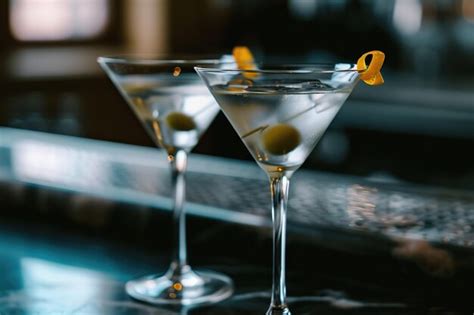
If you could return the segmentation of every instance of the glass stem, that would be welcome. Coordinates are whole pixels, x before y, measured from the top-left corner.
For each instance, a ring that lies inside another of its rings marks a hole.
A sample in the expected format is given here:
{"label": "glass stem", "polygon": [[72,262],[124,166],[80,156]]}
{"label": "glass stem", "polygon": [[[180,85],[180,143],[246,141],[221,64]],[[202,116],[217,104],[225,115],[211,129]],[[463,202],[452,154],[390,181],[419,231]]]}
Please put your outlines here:
{"label": "glass stem", "polygon": [[174,188],[173,222],[174,247],[174,251],[172,264],[172,268],[175,274],[180,274],[187,266],[186,226],[184,206],[186,185],[185,184],[185,173],[187,165],[187,151],[179,150],[169,156],[169,160],[172,174],[172,185]]}
{"label": "glass stem", "polygon": [[286,301],[285,257],[286,247],[286,220],[289,184],[289,178],[285,176],[280,176],[276,177],[270,177],[270,184],[272,199],[273,240],[273,281],[271,305],[266,315],[286,314],[290,314]]}

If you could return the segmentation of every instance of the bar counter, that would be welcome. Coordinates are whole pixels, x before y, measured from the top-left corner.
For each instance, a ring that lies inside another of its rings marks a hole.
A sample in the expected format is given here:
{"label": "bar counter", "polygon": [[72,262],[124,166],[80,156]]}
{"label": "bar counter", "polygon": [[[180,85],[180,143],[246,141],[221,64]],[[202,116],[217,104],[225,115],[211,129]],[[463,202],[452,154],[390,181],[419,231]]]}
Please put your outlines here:
{"label": "bar counter", "polygon": [[[270,198],[265,176],[254,163],[191,154],[188,178],[188,242],[190,261],[195,268],[216,270],[234,278],[235,294],[220,304],[190,309],[160,308],[134,301],[125,294],[123,283],[138,276],[166,271],[170,254],[171,188],[164,152],[156,149],[5,128],[0,129],[0,314],[263,314],[268,306],[271,282],[271,227]],[[289,301],[293,314],[471,314],[474,310],[471,295],[474,285],[474,196],[472,192],[398,182],[383,183],[355,177],[302,170],[294,176],[288,215],[288,238],[287,269]]]}

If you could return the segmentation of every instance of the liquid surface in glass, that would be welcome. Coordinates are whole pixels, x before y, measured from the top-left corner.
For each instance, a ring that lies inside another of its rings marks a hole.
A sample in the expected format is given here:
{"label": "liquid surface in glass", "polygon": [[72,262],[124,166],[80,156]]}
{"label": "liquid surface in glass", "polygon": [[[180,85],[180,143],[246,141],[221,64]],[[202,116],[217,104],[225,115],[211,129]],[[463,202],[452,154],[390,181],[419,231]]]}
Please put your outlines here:
{"label": "liquid surface in glass", "polygon": [[220,109],[205,86],[196,75],[190,74],[189,76],[178,80],[163,79],[158,75],[150,76],[130,75],[116,80],[121,92],[156,144],[170,151],[181,149],[189,151],[197,144],[201,135],[208,127]]}
{"label": "liquid surface in glass", "polygon": [[261,167],[268,173],[287,171],[293,171],[300,167],[318,142],[352,90],[352,85],[339,88],[315,80],[304,82],[287,82],[281,83],[275,82],[261,83],[257,86],[235,85],[230,84],[212,86],[211,90],[224,112],[252,155]]}

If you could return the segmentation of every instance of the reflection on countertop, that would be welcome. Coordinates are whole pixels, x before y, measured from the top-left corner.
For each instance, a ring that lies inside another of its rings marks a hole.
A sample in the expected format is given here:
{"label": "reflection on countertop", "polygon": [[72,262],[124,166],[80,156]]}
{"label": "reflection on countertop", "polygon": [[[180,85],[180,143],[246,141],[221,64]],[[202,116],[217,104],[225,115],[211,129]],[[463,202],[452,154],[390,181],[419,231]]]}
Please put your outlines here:
{"label": "reflection on countertop", "polygon": [[[73,234],[61,228],[10,221],[0,224],[0,268],[9,271],[0,277],[0,314],[99,314],[103,315],[132,314],[174,314],[178,315],[219,314],[262,314],[268,303],[270,292],[265,290],[269,284],[270,270],[261,258],[252,261],[222,248],[227,245],[218,243],[211,249],[197,252],[191,257],[200,268],[210,268],[229,274],[235,281],[237,289],[234,296],[220,304],[191,309],[162,308],[136,302],[127,296],[124,290],[124,281],[149,272],[163,270],[167,265],[163,258],[167,256],[167,251],[131,243],[117,242],[79,233]],[[406,298],[400,290],[362,282],[348,278],[338,279],[335,268],[329,268],[323,273],[301,263],[299,270],[290,262],[289,281],[292,285],[289,300],[291,307],[300,314],[365,314],[375,312],[379,314],[437,314],[441,311],[449,311],[453,315],[462,314],[463,307],[458,304],[455,309],[440,303],[431,305],[420,296]],[[226,237],[227,232],[217,224],[207,222],[207,227],[213,232],[197,241],[193,241],[193,246],[201,249],[210,242],[215,243],[215,238]],[[330,252],[318,252],[323,268],[332,258]],[[310,248],[295,246],[297,250],[291,250],[292,257],[301,255]],[[240,237],[256,236],[235,227],[234,232]],[[271,244],[257,239],[255,252]],[[359,264],[356,258],[354,265]]]}
{"label": "reflection on countertop", "polygon": [[[162,310],[134,302],[124,295],[124,282],[145,274],[163,271],[168,262],[170,226],[168,169],[162,152],[155,149],[10,129],[0,129],[0,194],[2,218],[0,222],[0,270],[7,270],[0,279],[0,311],[33,314],[62,311],[67,314],[260,314],[267,308],[270,277],[269,257],[271,249],[270,216],[266,178],[253,163],[194,155],[189,164],[189,202],[186,209],[190,215],[188,236],[191,262],[198,267],[216,270],[229,275],[235,280],[237,291],[233,298],[219,305],[190,310]],[[299,314],[421,314],[438,314],[444,310],[461,314],[471,306],[470,294],[474,280],[474,241],[473,230],[474,200],[471,192],[398,183],[383,183],[360,178],[302,170],[295,178],[289,210],[288,277],[292,309]]]}

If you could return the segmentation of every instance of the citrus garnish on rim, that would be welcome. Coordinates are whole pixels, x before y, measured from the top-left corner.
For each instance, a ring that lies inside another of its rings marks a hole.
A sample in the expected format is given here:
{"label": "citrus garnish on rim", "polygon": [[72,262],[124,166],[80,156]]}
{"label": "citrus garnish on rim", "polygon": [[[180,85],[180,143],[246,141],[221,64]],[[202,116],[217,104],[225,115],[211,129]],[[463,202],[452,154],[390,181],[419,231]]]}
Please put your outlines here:
{"label": "citrus garnish on rim", "polygon": [[[237,46],[233,48],[233,52],[232,53],[236,63],[237,63],[238,69],[243,70],[255,70],[257,69],[253,55],[247,46]],[[243,76],[249,79],[252,79],[258,77],[258,73],[252,72],[243,72]]]}
{"label": "citrus garnish on rim", "polygon": [[[384,83],[384,80],[380,72],[384,62],[385,58],[385,54],[381,51],[377,50],[373,50],[363,54],[357,61],[357,70],[359,71],[360,79],[369,85],[380,85]],[[366,58],[370,55],[372,58],[368,66],[366,63]]]}

